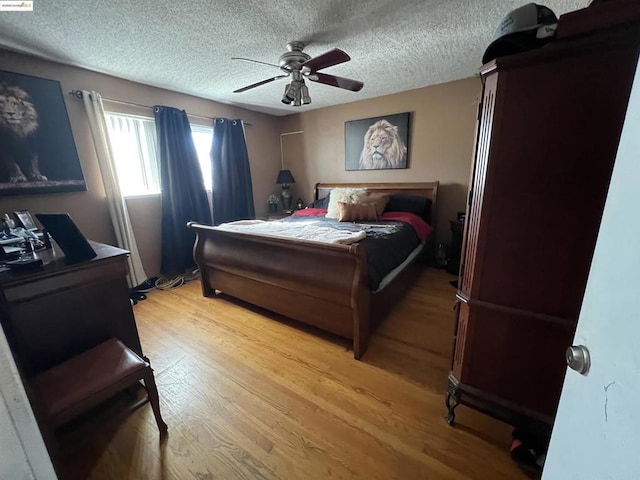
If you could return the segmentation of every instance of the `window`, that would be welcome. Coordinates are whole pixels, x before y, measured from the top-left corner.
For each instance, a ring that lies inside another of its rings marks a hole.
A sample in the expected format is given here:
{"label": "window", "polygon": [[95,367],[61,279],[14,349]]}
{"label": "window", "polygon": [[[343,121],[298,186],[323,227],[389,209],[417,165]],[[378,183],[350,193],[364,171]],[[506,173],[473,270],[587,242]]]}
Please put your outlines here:
{"label": "window", "polygon": [[213,128],[196,125],[192,125],[191,128],[196,151],[202,171],[205,188],[208,191],[212,191],[212,162],[210,157],[213,135]]}
{"label": "window", "polygon": [[155,125],[154,119],[112,114],[105,114],[107,126],[121,191],[124,196],[129,196],[160,193],[159,170],[157,155]]}
{"label": "window", "polygon": [[[155,121],[151,118],[111,113],[105,115],[121,190],[124,196],[134,196],[160,194],[159,161],[157,155]],[[207,191],[212,191],[212,170],[210,156],[210,150],[212,142],[213,128],[196,125],[192,125],[192,134],[198,158],[203,175],[204,184]]]}

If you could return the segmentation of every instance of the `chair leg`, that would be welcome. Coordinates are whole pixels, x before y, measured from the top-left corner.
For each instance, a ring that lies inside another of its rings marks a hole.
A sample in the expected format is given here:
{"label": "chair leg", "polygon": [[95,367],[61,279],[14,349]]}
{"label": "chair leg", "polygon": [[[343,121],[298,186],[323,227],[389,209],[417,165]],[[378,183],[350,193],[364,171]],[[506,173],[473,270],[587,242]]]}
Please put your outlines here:
{"label": "chair leg", "polygon": [[148,393],[149,399],[157,424],[161,437],[169,430],[167,424],[163,421],[160,410],[158,390],[157,389],[152,369],[149,367],[145,373],[143,379]]}

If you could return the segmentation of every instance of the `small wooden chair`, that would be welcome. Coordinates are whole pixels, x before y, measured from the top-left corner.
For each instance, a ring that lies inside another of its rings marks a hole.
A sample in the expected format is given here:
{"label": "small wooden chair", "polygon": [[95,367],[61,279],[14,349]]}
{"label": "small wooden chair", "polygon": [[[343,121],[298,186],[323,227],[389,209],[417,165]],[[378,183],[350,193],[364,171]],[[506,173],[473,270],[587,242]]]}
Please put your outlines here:
{"label": "small wooden chair", "polygon": [[112,338],[54,367],[31,378],[29,383],[35,398],[40,419],[51,432],[57,427],[69,421],[123,390],[143,380],[161,437],[169,429],[161,417],[158,393],[153,374],[148,358],[139,356],[120,341]]}

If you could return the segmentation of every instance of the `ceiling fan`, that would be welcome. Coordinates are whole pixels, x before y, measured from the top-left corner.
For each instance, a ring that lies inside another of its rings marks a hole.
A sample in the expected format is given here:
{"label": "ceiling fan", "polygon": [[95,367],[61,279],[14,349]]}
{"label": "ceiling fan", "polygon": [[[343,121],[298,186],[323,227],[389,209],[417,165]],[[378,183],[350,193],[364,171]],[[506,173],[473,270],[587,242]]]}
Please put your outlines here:
{"label": "ceiling fan", "polygon": [[232,60],[241,60],[268,65],[278,68],[285,73],[238,89],[232,93],[240,93],[285,77],[292,76],[292,81],[286,85],[282,99],[282,103],[289,105],[298,106],[311,103],[308,89],[305,83],[305,78],[311,81],[320,83],[356,92],[361,90],[364,86],[363,82],[327,74],[318,71],[350,60],[349,55],[340,49],[335,49],[313,58],[303,51],[305,44],[300,41],[291,41],[286,46],[288,51],[279,57],[279,65],[241,57],[233,57]]}

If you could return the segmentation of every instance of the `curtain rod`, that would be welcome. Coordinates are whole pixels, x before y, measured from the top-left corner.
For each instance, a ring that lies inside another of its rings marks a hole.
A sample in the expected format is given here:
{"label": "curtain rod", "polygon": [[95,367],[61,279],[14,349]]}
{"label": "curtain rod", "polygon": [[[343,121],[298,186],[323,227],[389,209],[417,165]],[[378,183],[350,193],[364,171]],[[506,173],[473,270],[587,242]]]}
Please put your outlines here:
{"label": "curtain rod", "polygon": [[[130,102],[129,102],[103,97],[103,100],[110,102],[119,104],[124,105],[144,108],[153,109],[153,107],[151,106]],[[78,99],[83,99],[83,94],[82,90],[73,90],[67,93]],[[187,113],[187,115],[194,118],[198,118],[208,120],[213,120],[215,117],[210,117],[192,114]],[[253,126],[253,124],[242,121],[245,126]]]}

